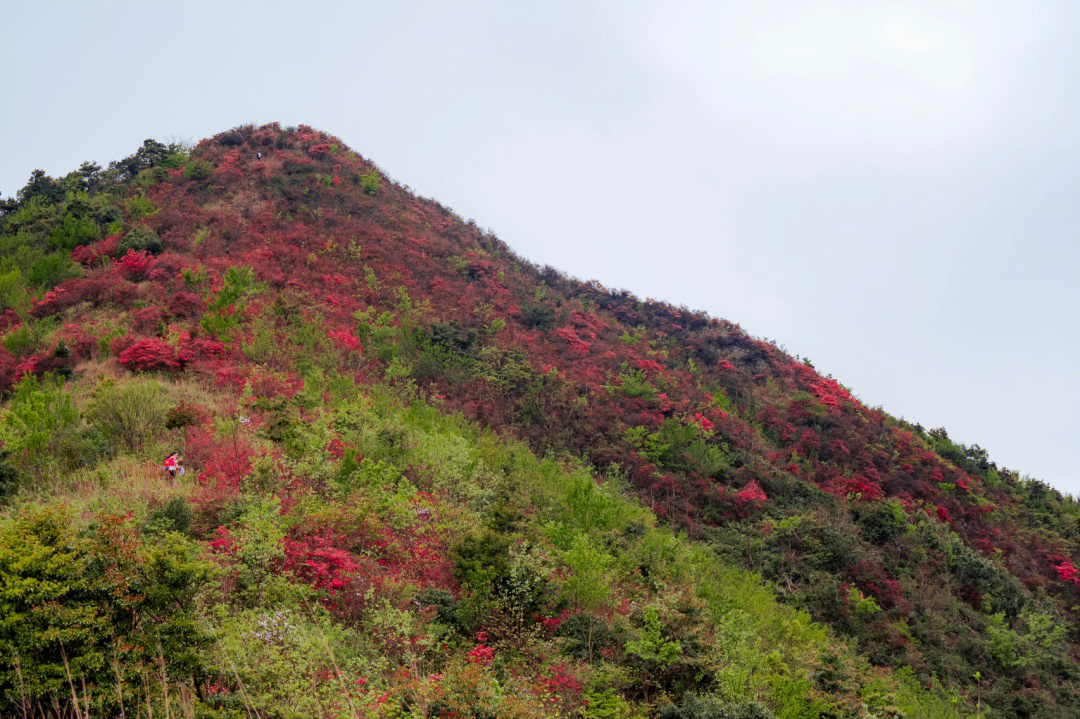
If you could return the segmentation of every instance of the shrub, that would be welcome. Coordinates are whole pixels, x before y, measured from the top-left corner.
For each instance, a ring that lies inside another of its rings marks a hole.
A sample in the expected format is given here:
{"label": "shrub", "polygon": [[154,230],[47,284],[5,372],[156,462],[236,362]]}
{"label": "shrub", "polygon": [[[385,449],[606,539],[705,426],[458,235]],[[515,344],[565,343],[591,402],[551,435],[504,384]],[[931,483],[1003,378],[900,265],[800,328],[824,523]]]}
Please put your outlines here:
{"label": "shrub", "polygon": [[118,269],[123,277],[128,280],[138,282],[146,279],[152,262],[152,260],[148,252],[139,250],[128,249],[124,255],[117,264]]}
{"label": "shrub", "polygon": [[43,290],[49,290],[61,283],[80,274],[79,268],[71,260],[68,256],[58,253],[54,253],[42,257],[32,264],[28,270],[27,275],[30,284]]}
{"label": "shrub", "polygon": [[366,194],[373,196],[377,194],[382,189],[382,181],[377,172],[373,171],[369,173],[360,175],[360,180],[362,188]]}
{"label": "shrub", "polygon": [[190,319],[200,315],[205,308],[205,303],[199,296],[193,293],[178,291],[168,300],[167,307],[170,313],[178,317],[186,318]]}
{"label": "shrub", "polygon": [[191,404],[182,401],[181,403],[169,409],[167,413],[165,425],[167,429],[181,429],[201,423],[201,414],[198,408]]}
{"label": "shrub", "polygon": [[157,233],[152,229],[140,224],[134,226],[121,240],[117,248],[117,254],[122,256],[131,250],[147,252],[154,255],[160,254],[163,250],[163,245]]}
{"label": "shrub", "polygon": [[185,179],[198,182],[208,179],[211,173],[212,167],[209,162],[194,160],[189,162],[184,169],[184,175]]}
{"label": "shrub", "polygon": [[0,313],[9,309],[18,311],[24,309],[29,302],[30,297],[25,288],[25,282],[21,271],[16,267],[5,273],[0,273]]}
{"label": "shrub", "polygon": [[139,220],[154,214],[158,211],[141,190],[140,192],[129,200],[127,204],[128,212],[132,220]]}
{"label": "shrub", "polygon": [[209,638],[198,619],[195,598],[213,568],[199,557],[197,547],[174,534],[161,536],[155,545],[146,545],[130,522],[117,515],[98,516],[89,530],[81,532],[64,507],[27,507],[11,522],[0,527],[0,605],[6,608],[0,627],[0,714],[7,716],[37,715],[76,716],[80,713],[72,700],[71,675],[101,709],[94,716],[119,716],[116,706],[100,705],[101,697],[114,697],[130,706],[137,705],[145,675],[141,667],[159,667],[162,675],[172,677],[204,676],[209,667]]}
{"label": "shrub", "polygon": [[179,532],[185,534],[190,532],[194,518],[194,514],[188,501],[183,497],[178,496],[172,498],[166,503],[158,506],[150,512],[149,519],[151,524],[161,529]]}
{"label": "shrub", "polygon": [[661,719],[775,719],[775,715],[767,708],[758,702],[746,702],[738,704],[728,704],[712,697],[703,697],[693,694],[687,694],[681,706],[669,705],[660,711]]}
{"label": "shrub", "polygon": [[908,528],[907,518],[902,506],[894,499],[872,502],[860,507],[857,517],[857,522],[863,535],[869,542],[879,545],[885,544],[906,532]]}
{"label": "shrub", "polygon": [[156,371],[177,371],[183,368],[187,358],[178,353],[177,349],[163,340],[155,338],[146,338],[138,341],[122,351],[119,357],[119,361],[124,367],[133,372]]}
{"label": "shrub", "polygon": [[16,468],[7,461],[8,455],[6,451],[0,449],[0,505],[15,494],[19,485],[19,474]]}
{"label": "shrub", "polygon": [[130,451],[138,450],[149,440],[165,429],[168,417],[167,402],[160,384],[154,381],[142,381],[119,383],[107,380],[97,388],[87,410],[86,416],[95,426],[99,427],[104,435],[121,443]]}
{"label": "shrub", "polygon": [[62,223],[51,232],[48,239],[51,247],[55,249],[69,252],[79,245],[86,245],[98,239],[101,233],[100,227],[90,218],[77,218],[69,213],[64,218]]}
{"label": "shrub", "polygon": [[163,318],[161,309],[156,306],[150,306],[137,311],[133,315],[133,327],[138,332],[146,334],[157,334],[162,326]]}

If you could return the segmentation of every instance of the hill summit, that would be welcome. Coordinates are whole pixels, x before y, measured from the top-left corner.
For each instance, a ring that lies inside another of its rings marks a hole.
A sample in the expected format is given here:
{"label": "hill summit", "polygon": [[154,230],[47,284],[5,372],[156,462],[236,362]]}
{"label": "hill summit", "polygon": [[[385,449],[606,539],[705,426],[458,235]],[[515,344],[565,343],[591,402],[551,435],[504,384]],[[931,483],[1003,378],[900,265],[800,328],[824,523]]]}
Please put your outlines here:
{"label": "hill summit", "polygon": [[[435,201],[417,197],[331,135],[275,125],[236,128],[190,148],[147,141],[136,153],[105,168],[89,163],[59,180],[40,172],[0,209],[0,392],[0,707],[4,716],[358,717],[362,716],[799,717],[1080,716],[1077,504],[1044,485],[993,465],[984,452],[864,405],[842,384],[729,322],[539,268]],[[182,460],[174,473],[161,463],[173,451]]]}

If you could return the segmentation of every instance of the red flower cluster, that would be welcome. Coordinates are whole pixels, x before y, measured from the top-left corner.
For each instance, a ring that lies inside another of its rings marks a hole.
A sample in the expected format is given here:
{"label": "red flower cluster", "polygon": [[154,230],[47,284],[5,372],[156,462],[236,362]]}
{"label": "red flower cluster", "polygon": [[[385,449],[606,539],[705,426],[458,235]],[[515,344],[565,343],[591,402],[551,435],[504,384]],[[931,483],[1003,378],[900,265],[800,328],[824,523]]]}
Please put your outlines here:
{"label": "red flower cluster", "polygon": [[146,279],[153,262],[153,258],[145,251],[137,251],[130,248],[125,255],[117,262],[117,266],[118,270],[123,277],[128,280],[138,282]]}
{"label": "red flower cluster", "polygon": [[119,357],[119,362],[128,370],[134,372],[159,371],[177,371],[182,370],[187,361],[187,357],[181,353],[174,347],[163,340],[155,338],[145,338],[137,341],[122,352]]}
{"label": "red flower cluster", "polygon": [[332,536],[312,535],[294,539],[285,538],[282,542],[285,557],[282,567],[316,589],[327,591],[330,597],[334,597],[344,589],[359,567],[349,551],[334,546],[335,541]]}

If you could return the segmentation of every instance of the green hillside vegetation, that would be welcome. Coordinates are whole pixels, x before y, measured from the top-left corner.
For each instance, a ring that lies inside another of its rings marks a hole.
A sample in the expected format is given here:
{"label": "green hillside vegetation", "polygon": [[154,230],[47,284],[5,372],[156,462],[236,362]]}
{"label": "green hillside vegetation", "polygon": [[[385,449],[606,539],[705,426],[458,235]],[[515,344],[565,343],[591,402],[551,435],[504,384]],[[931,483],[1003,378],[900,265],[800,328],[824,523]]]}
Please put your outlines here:
{"label": "green hillside vegetation", "polygon": [[[305,398],[272,408],[278,420],[236,421],[260,412],[191,383],[105,378],[95,384],[23,381],[3,421],[5,442],[32,440],[44,448],[33,468],[50,478],[17,495],[4,514],[0,546],[0,637],[14,654],[0,678],[11,714],[26,704],[77,704],[87,716],[137,715],[146,703],[161,715],[234,716],[424,716],[450,711],[479,716],[648,716],[848,716],[958,716],[954,699],[921,689],[910,674],[875,671],[805,614],[779,604],[758,575],[731,567],[709,549],[659,525],[654,515],[629,498],[617,473],[601,479],[571,460],[539,459],[526,447],[394,389],[376,384],[360,388],[342,377],[323,378],[326,403]],[[180,440],[181,429],[165,430],[169,409],[195,403],[215,408],[220,419],[214,431],[256,457],[238,497],[217,503],[190,481],[164,479],[157,460]],[[280,570],[287,561],[281,540],[301,536],[335,537],[342,546],[378,536],[397,538],[398,546],[378,542],[355,553],[382,562],[379,579],[358,595],[313,587]],[[107,393],[133,403],[148,395],[139,451],[121,445],[102,461],[74,468],[63,446],[126,431],[98,405]],[[461,583],[456,594],[417,575],[413,557],[400,555],[417,544],[450,549],[437,557]],[[279,436],[288,436],[288,455],[279,466],[257,459],[273,457]],[[351,447],[339,460],[327,451],[333,435]],[[549,631],[534,615],[565,619]]]}

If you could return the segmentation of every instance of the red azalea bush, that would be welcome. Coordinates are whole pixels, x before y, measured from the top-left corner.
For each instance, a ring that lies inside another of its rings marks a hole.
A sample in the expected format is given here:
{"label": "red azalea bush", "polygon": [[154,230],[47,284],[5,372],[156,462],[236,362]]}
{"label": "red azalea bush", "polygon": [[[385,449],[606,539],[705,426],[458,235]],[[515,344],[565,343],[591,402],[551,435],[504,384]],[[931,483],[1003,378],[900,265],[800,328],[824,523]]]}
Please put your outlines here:
{"label": "red azalea bush", "polygon": [[327,534],[316,534],[295,538],[285,538],[282,542],[282,548],[284,552],[283,569],[294,574],[301,580],[309,584],[316,589],[326,591],[330,598],[329,605],[335,608],[334,598],[345,589],[358,568],[356,561],[349,552],[336,546],[335,537]]}
{"label": "red azalea bush", "polygon": [[171,296],[167,302],[167,307],[169,312],[177,317],[188,319],[193,319],[201,316],[205,309],[205,303],[203,299],[197,295],[193,293],[182,291],[178,291]]}
{"label": "red azalea bush", "polygon": [[126,279],[136,282],[145,280],[153,263],[153,259],[148,252],[129,249],[126,253],[117,263],[118,272]]}
{"label": "red azalea bush", "polygon": [[163,321],[163,314],[160,308],[152,306],[136,311],[133,315],[133,328],[138,332],[144,334],[157,334],[161,329]]}
{"label": "red azalea bush", "polygon": [[128,370],[134,372],[161,371],[171,372],[181,370],[186,362],[186,358],[179,353],[176,348],[163,340],[156,338],[146,338],[135,342],[121,352],[119,356],[119,362]]}

